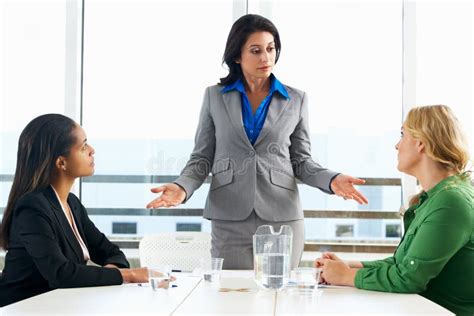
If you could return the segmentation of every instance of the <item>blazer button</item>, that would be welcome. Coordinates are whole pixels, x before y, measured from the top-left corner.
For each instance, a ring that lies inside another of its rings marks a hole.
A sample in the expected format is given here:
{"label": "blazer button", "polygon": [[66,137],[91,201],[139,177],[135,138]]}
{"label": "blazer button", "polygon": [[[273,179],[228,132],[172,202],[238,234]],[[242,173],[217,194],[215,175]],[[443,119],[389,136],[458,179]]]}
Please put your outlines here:
{"label": "blazer button", "polygon": [[251,157],[255,156],[255,151],[249,151],[249,156]]}

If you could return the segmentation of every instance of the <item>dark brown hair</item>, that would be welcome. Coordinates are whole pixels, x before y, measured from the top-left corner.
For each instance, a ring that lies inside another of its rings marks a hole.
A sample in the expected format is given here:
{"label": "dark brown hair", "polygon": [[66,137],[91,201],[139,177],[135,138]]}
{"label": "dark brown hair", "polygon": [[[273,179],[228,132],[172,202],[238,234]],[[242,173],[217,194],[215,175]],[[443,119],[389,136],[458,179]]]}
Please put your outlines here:
{"label": "dark brown hair", "polygon": [[263,16],[252,14],[248,14],[241,17],[236,21],[234,23],[229,33],[226,44],[223,60],[223,64],[225,63],[229,69],[229,74],[225,77],[220,79],[219,85],[228,85],[242,78],[242,72],[240,64],[235,62],[240,58],[242,48],[251,34],[262,31],[271,33],[273,35],[276,52],[275,64],[278,61],[281,49],[281,44],[278,30],[272,22]]}
{"label": "dark brown hair", "polygon": [[23,196],[28,193],[44,190],[49,185],[56,161],[59,156],[67,156],[76,139],[73,133],[76,127],[76,123],[72,119],[60,114],[45,114],[34,119],[28,124],[22,132],[19,138],[16,169],[7,204],[3,216],[2,223],[0,229],[0,246],[6,249],[8,248],[9,236],[13,210],[17,201]]}

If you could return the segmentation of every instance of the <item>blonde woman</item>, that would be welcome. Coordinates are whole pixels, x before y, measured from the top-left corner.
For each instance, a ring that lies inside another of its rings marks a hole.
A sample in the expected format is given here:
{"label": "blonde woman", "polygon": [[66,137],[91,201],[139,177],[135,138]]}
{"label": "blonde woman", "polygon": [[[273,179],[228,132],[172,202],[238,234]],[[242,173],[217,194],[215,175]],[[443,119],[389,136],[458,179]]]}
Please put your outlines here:
{"label": "blonde woman", "polygon": [[413,198],[403,218],[405,233],[394,255],[383,260],[364,262],[344,262],[332,253],[326,253],[314,263],[321,268],[323,281],[336,285],[347,285],[369,290],[404,293],[418,293],[457,314],[474,315],[474,189],[470,182],[470,172],[465,171],[469,161],[468,149],[457,120],[450,108],[443,105],[415,107],[409,112],[401,132],[401,139],[396,146],[398,153],[398,169],[417,178],[422,188],[422,192]]}

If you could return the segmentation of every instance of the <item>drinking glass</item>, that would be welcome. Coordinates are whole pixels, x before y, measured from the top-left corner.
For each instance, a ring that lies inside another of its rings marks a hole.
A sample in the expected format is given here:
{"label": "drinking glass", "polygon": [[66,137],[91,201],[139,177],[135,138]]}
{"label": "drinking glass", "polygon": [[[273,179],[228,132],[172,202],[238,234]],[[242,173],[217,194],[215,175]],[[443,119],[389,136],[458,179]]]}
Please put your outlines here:
{"label": "drinking glass", "polygon": [[201,262],[201,268],[203,275],[203,279],[208,282],[214,282],[218,281],[220,277],[220,273],[222,269],[223,263],[224,258],[212,258],[208,259],[202,259]]}
{"label": "drinking glass", "polygon": [[296,287],[298,291],[302,292],[306,292],[310,293],[317,289],[319,281],[320,275],[320,269],[313,267],[300,267],[295,270],[295,277]]}
{"label": "drinking glass", "polygon": [[148,267],[148,273],[150,286],[154,292],[160,288],[163,289],[167,289],[169,288],[171,271],[171,267],[167,265],[158,265],[154,266]]}

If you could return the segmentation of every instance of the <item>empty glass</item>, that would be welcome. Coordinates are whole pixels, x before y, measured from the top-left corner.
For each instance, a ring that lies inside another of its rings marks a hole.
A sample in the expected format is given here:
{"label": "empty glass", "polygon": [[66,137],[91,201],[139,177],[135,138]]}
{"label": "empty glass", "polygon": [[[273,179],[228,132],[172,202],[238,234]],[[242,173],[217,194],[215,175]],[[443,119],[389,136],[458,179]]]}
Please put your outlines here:
{"label": "empty glass", "polygon": [[222,258],[211,258],[209,259],[203,259],[200,261],[201,265],[201,270],[203,274],[203,279],[208,282],[214,282],[218,281],[220,277],[220,273],[222,269],[224,259]]}
{"label": "empty glass", "polygon": [[320,269],[312,267],[302,267],[298,268],[294,271],[295,273],[295,281],[297,289],[303,291],[312,291],[317,289],[319,281],[320,273]]}
{"label": "empty glass", "polygon": [[157,266],[148,267],[148,273],[150,286],[154,292],[160,288],[163,289],[168,289],[169,287],[171,275],[171,267],[167,265],[155,265]]}

